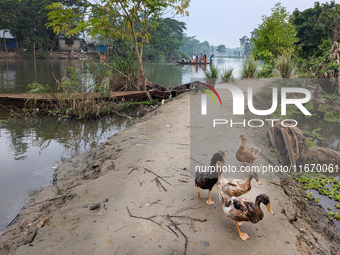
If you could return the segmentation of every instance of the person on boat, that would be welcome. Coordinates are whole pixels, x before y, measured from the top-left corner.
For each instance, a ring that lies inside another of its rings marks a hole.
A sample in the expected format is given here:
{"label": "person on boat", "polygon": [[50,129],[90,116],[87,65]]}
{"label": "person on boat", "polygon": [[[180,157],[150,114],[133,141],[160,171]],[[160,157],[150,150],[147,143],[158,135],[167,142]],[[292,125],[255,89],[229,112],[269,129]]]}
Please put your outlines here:
{"label": "person on boat", "polygon": [[182,62],[186,62],[186,60],[183,56]]}
{"label": "person on boat", "polygon": [[213,53],[210,57],[210,61],[211,63],[214,55]]}
{"label": "person on boat", "polygon": [[199,61],[197,62],[201,63],[202,61],[201,57],[199,57]]}
{"label": "person on boat", "polygon": [[194,63],[196,60],[196,55],[194,54],[192,59]]}
{"label": "person on boat", "polygon": [[204,61],[206,64],[207,61],[207,57],[205,53],[204,55]]}

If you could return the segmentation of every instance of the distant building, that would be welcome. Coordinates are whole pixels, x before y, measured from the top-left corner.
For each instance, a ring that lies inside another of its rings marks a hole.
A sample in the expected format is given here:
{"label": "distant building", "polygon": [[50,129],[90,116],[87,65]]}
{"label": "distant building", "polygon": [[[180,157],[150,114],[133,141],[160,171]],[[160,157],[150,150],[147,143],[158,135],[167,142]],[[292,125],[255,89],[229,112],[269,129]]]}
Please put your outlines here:
{"label": "distant building", "polygon": [[59,36],[55,46],[53,50],[68,51],[81,51],[81,50],[89,53],[100,52],[107,50],[109,46],[108,45],[98,44],[94,41],[89,38],[81,38],[77,39],[67,38],[60,36]]}
{"label": "distant building", "polygon": [[[16,48],[16,43],[15,39],[7,29],[5,30],[0,30],[0,39],[1,47],[4,51],[6,47],[5,46],[7,46],[8,51],[14,51]],[[19,48],[21,48],[21,46],[19,43]],[[6,45],[5,44],[6,42]]]}
{"label": "distant building", "polygon": [[67,38],[60,36],[59,36],[55,46],[54,45],[54,50],[67,51],[77,51],[84,50],[86,46],[86,43],[84,39],[79,39]]}

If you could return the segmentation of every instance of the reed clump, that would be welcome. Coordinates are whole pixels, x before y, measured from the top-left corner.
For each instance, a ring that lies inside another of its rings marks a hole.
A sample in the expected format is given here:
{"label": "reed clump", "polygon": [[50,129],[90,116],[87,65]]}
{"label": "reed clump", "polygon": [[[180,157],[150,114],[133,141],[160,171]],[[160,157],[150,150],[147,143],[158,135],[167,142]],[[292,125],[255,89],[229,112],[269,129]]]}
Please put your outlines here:
{"label": "reed clump", "polygon": [[279,69],[280,74],[282,78],[290,78],[294,67],[291,57],[291,56],[292,55],[287,53],[283,55],[278,57],[275,62],[276,63],[275,66],[278,71]]}
{"label": "reed clump", "polygon": [[92,62],[87,64],[87,67],[95,85],[95,92],[107,93],[109,91],[134,91],[138,90],[138,67],[137,63],[132,56],[122,57],[115,55],[114,57],[108,60],[102,61],[100,63]]}
{"label": "reed clump", "polygon": [[248,63],[245,59],[242,65],[241,76],[243,78],[254,78],[256,77],[257,69],[257,64],[254,58],[249,56]]}
{"label": "reed clump", "polygon": [[232,74],[234,69],[232,68],[227,68],[229,69],[224,69],[221,74],[221,78],[223,82],[227,82],[235,80],[234,79],[234,78]]}
{"label": "reed clump", "polygon": [[206,79],[205,77],[207,83],[212,86],[214,86],[216,82],[220,75],[220,71],[215,64],[211,64],[209,70],[205,70],[204,72],[205,72]]}

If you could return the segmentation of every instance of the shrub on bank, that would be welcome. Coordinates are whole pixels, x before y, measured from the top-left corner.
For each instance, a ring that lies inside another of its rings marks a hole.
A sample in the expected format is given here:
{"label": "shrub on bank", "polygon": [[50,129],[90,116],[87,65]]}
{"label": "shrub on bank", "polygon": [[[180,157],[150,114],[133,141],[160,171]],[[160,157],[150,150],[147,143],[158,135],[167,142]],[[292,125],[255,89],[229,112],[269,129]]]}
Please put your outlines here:
{"label": "shrub on bank", "polygon": [[291,56],[292,55],[287,53],[283,55],[278,57],[275,62],[276,62],[275,66],[279,71],[282,78],[290,78],[294,67],[291,57]]}
{"label": "shrub on bank", "polygon": [[243,61],[241,73],[241,77],[244,78],[254,78],[256,77],[257,69],[257,64],[254,58],[253,57],[249,57],[248,63],[246,60]]}
{"label": "shrub on bank", "polygon": [[257,77],[260,78],[267,78],[274,77],[275,73],[274,75],[274,67],[270,64],[266,64],[262,65],[260,70],[257,73]]}
{"label": "shrub on bank", "polygon": [[234,79],[233,74],[232,76],[233,70],[233,68],[228,68],[230,69],[224,69],[221,74],[221,77],[222,81],[226,82],[233,81]]}

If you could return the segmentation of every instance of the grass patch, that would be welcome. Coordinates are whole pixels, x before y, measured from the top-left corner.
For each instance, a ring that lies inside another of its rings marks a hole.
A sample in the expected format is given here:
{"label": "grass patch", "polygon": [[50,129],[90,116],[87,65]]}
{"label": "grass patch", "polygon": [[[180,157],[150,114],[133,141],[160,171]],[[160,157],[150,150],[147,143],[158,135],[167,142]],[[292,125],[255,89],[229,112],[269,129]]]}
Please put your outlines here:
{"label": "grass patch", "polygon": [[235,80],[234,79],[234,78],[232,74],[234,69],[232,68],[228,68],[230,69],[224,69],[221,74],[221,78],[223,82],[227,82]]}

